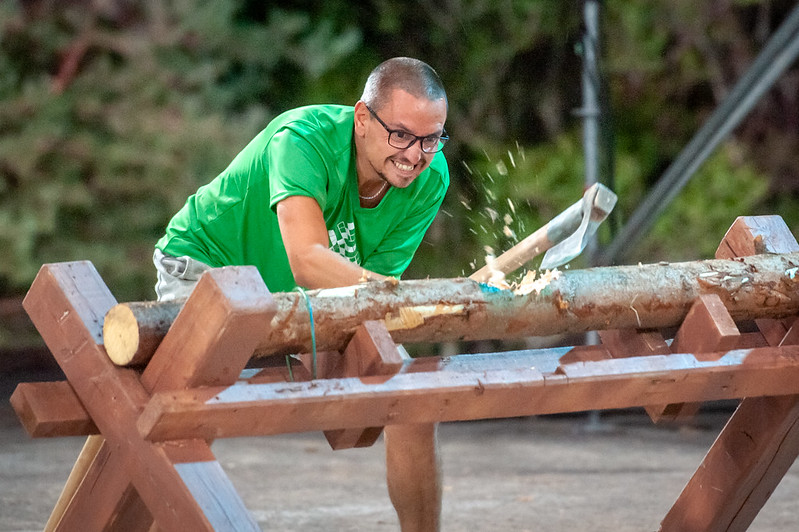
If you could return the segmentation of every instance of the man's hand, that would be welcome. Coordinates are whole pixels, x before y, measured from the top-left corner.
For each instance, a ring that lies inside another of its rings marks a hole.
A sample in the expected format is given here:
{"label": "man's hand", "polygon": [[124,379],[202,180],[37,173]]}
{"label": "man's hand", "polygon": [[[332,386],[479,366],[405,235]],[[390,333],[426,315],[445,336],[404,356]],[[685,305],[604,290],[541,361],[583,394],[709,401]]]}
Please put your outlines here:
{"label": "man's hand", "polygon": [[385,279],[382,275],[367,271],[328,248],[328,233],[320,206],[314,198],[303,196],[291,196],[279,202],[276,209],[281,234],[295,281],[297,285],[312,289],[317,288],[328,288],[358,284],[365,277],[371,280]]}

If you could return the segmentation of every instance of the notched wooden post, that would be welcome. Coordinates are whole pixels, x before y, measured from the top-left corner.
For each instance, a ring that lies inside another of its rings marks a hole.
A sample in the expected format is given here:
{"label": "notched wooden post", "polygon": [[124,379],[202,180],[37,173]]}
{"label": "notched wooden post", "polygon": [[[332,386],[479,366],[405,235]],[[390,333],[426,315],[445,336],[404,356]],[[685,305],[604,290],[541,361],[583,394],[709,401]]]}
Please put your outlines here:
{"label": "notched wooden post", "polygon": [[[692,353],[699,360],[715,360],[720,352],[728,351],[737,347],[740,339],[740,333],[735,323],[727,311],[719,296],[715,294],[702,294],[692,306],[674,338],[670,348],[671,353]],[[700,403],[674,403],[674,404],[646,407],[647,411],[654,422],[671,421],[683,421],[695,415],[699,411]]]}
{"label": "notched wooden post", "polygon": [[[399,372],[403,365],[404,359],[399,349],[393,341],[383,322],[377,321],[367,321],[361,325],[341,355],[342,363],[338,377],[360,377],[365,382],[375,383],[384,381]],[[327,441],[334,450],[371,446],[376,442],[384,427],[369,427],[362,429],[350,429],[330,430],[324,432]]]}

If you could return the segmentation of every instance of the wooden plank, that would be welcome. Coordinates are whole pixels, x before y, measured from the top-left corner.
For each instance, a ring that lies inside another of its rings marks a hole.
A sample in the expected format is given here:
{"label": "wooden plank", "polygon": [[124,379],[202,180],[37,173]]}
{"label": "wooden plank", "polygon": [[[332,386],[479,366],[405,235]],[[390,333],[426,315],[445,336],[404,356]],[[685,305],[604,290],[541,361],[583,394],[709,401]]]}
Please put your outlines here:
{"label": "wooden plank", "polygon": [[559,361],[561,366],[581,362],[602,360],[612,358],[608,350],[605,346],[595,345],[587,345],[580,349],[575,349],[564,355]]}
{"label": "wooden plank", "polygon": [[117,509],[109,530],[116,532],[149,532],[155,525],[152,515],[133,485],[131,484],[127,488],[118,502]]}
{"label": "wooden plank", "polygon": [[[775,345],[799,345],[799,318],[791,323],[783,337]],[[788,322],[790,320],[783,320],[784,322]]]}
{"label": "wooden plank", "polygon": [[[255,325],[269,321],[274,314],[274,306],[271,296],[256,269],[232,267],[212,270],[204,274],[142,375],[141,382],[146,389],[159,391],[183,389],[194,386],[231,384],[236,381],[247,363],[264,330]],[[201,456],[189,455],[176,463],[174,453],[166,458],[210,525],[215,530],[227,529],[244,530],[257,528],[232,485],[213,458],[207,443],[194,443],[194,452]],[[139,488],[138,496],[151,499],[152,494]],[[166,526],[156,514],[156,519],[161,527]],[[178,449],[192,448],[184,442]],[[209,495],[210,485],[215,492]]]}
{"label": "wooden plank", "polygon": [[651,330],[629,329],[616,329],[600,331],[598,333],[603,346],[607,349],[613,358],[623,358],[633,356],[639,356],[658,355],[672,353],[663,336],[659,331]]}
{"label": "wooden plank", "polygon": [[[737,218],[723,238],[715,254],[717,259],[732,259],[760,254],[789,253],[799,251],[799,244],[787,225],[780,216],[742,216]],[[793,320],[787,321],[779,319],[756,319],[755,321],[769,345],[778,345],[785,336]]]}
{"label": "wooden plank", "polygon": [[[72,361],[78,358],[75,346],[80,346],[84,352],[102,345],[102,320],[106,312],[116,304],[114,297],[102,281],[91,263],[82,260],[81,262],[44,265],[40,270],[23,302],[23,306],[64,372],[77,378],[84,374]],[[109,507],[96,507],[94,513],[94,520],[109,517],[113,509]],[[74,497],[66,487],[55,509],[66,509],[61,502],[69,503]],[[63,521],[64,516],[54,513],[47,523],[55,527]],[[75,466],[96,463],[91,456],[80,457]],[[112,367],[105,361],[99,361],[97,369]],[[74,471],[70,478],[83,476],[85,472]],[[98,531],[109,523],[97,523]],[[69,530],[71,525],[65,524],[61,530]],[[147,398],[140,396],[141,403]],[[75,489],[80,485],[74,482]]]}
{"label": "wooden plank", "polygon": [[44,528],[44,532],[51,532],[56,529],[62,519],[67,508],[71,503],[78,488],[84,480],[86,473],[91,465],[91,462],[95,460],[104,442],[104,437],[97,435],[91,435],[87,439],[57,501],[57,502]]}
{"label": "wooden plank", "polygon": [[[558,366],[560,361],[569,356],[573,356],[580,360],[588,357],[579,353],[589,346],[545,348],[544,349],[458,355],[444,358],[432,357],[403,360],[402,373],[413,373],[439,371],[446,374],[502,369],[512,370],[536,365],[541,372],[553,372]],[[240,377],[240,381],[252,384],[277,383],[291,382],[283,359],[275,359],[277,365],[263,368],[245,370]],[[36,386],[28,389],[28,393],[44,396],[33,400],[47,402],[51,383],[35,383]],[[71,424],[75,421],[73,413],[63,419],[56,419],[51,412],[49,416],[52,430],[60,434],[70,429],[57,426],[62,422]],[[310,373],[296,360],[292,358],[293,372],[296,381],[311,381]],[[331,353],[331,367],[337,366],[336,371],[341,371],[343,357],[338,353]],[[65,392],[72,389],[67,381],[59,381],[58,386]],[[94,426],[88,413],[83,409],[84,422]],[[81,404],[74,391],[68,400]],[[344,373],[332,373],[327,373],[339,379]],[[72,435],[84,435],[89,433],[72,433]],[[364,380],[371,382],[373,377]],[[606,354],[603,358],[610,358]]]}
{"label": "wooden plank", "polygon": [[98,430],[69,383],[65,381],[55,382],[23,383],[18,384],[10,399],[11,404],[30,437],[48,437],[99,434]]}
{"label": "wooden plank", "polygon": [[790,323],[794,320],[790,319],[785,320],[779,319],[758,319],[754,321],[766,341],[767,345],[779,345],[786,336],[790,328]]}
{"label": "wooden plank", "polygon": [[795,420],[799,418],[799,404],[793,396],[755,398],[743,401],[719,437],[724,446],[714,444],[678,500],[661,523],[661,531],[700,532],[742,531],[747,529],[773,490],[775,484],[768,479],[771,468],[786,469],[794,462],[799,434]]}
{"label": "wooden plank", "polygon": [[214,460],[205,462],[175,463],[175,470],[185,484],[205,515],[213,516],[212,529],[217,531],[226,530],[236,531],[253,529],[253,523],[246,508],[218,462]]}
{"label": "wooden plank", "polygon": [[[751,453],[763,458],[750,465],[751,469],[738,485],[738,493],[732,500],[744,500],[730,520],[729,531],[746,531],[786,473],[795,462],[798,454],[799,444],[799,402],[796,395],[786,397],[748,399],[742,404],[752,416],[760,415],[763,407],[771,409],[772,415],[760,420],[762,422],[771,420],[763,433],[766,437],[758,442],[763,451]],[[741,423],[738,429],[740,436],[746,437],[753,425]],[[735,505],[730,505],[724,500],[725,508],[735,509]],[[741,419],[748,415],[742,411]]]}
{"label": "wooden plank", "polygon": [[244,384],[154,395],[138,422],[139,431],[148,439],[159,440],[187,437],[232,437],[385,425],[509,417],[639,406],[662,403],[724,399],[799,392],[799,346],[730,351],[716,361],[700,361],[688,354],[603,360],[562,366],[558,374],[543,374],[533,367],[447,373],[438,372],[400,373],[384,383],[365,383],[356,378],[335,379],[305,383],[250,385]]}
{"label": "wooden plank", "polygon": [[766,215],[762,216],[741,216],[736,219],[723,238],[715,254],[715,258],[732,258],[749,256],[767,253],[788,253],[799,251],[799,245],[785,222],[780,216]]}
{"label": "wooden plank", "polygon": [[[599,331],[599,336],[603,344],[614,358],[623,358],[633,356],[661,355],[671,353],[671,349],[660,331],[652,330],[625,329],[621,330]],[[657,423],[664,419],[664,414],[668,416],[667,405],[644,405],[645,410],[653,422]]]}
{"label": "wooden plank", "polygon": [[675,336],[670,349],[675,352],[689,352],[698,354],[707,353],[708,355],[737,348],[740,337],[740,332],[717,294],[703,294],[695,302]]}
{"label": "wooden plank", "polygon": [[[113,523],[121,507],[122,497],[130,487],[130,479],[124,472],[124,456],[115,452],[106,440],[101,440],[99,449],[72,495],[68,500],[62,516],[57,521],[54,530],[63,531],[80,530],[87,531],[113,530]],[[104,467],[116,470],[120,474],[114,475],[103,475]]]}
{"label": "wooden plank", "polygon": [[[387,329],[384,322],[371,320],[365,322],[357,330],[344,352],[344,359],[355,366],[345,372],[345,376],[382,377],[386,379],[395,374],[403,367],[404,359]],[[370,382],[375,382],[375,378],[369,378]]]}

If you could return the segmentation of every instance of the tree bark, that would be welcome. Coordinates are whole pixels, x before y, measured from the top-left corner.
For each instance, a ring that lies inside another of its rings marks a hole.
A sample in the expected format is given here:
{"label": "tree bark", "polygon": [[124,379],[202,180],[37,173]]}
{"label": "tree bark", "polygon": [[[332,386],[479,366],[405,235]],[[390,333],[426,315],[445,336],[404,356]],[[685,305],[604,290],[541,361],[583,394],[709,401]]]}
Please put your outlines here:
{"label": "tree bark", "polygon": [[[760,318],[779,318],[797,314],[799,310],[799,252],[679,263],[605,267],[566,271],[526,295],[522,289],[503,290],[463,278],[374,282],[344,288],[309,291],[307,295],[313,315],[317,351],[341,350],[351,338],[357,326],[367,320],[384,320],[395,342],[400,343],[516,338],[623,328],[664,328],[679,325],[698,295],[716,293],[736,322]],[[122,303],[129,311],[110,312],[104,326],[105,345],[111,359],[122,365],[134,359],[140,363],[150,359],[152,346],[157,345],[180,309],[180,303]],[[255,356],[308,352],[313,348],[308,309],[300,292],[273,293],[278,312],[270,323],[266,323]],[[130,335],[137,336],[120,343],[113,340]]]}

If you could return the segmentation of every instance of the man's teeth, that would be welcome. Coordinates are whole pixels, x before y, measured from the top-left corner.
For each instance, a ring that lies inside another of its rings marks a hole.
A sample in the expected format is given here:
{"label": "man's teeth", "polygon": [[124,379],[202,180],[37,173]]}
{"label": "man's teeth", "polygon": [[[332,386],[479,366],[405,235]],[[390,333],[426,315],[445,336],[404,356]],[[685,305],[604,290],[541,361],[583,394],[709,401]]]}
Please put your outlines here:
{"label": "man's teeth", "polygon": [[404,171],[409,171],[413,170],[413,165],[407,165],[394,161],[393,161],[396,167],[401,170]]}

